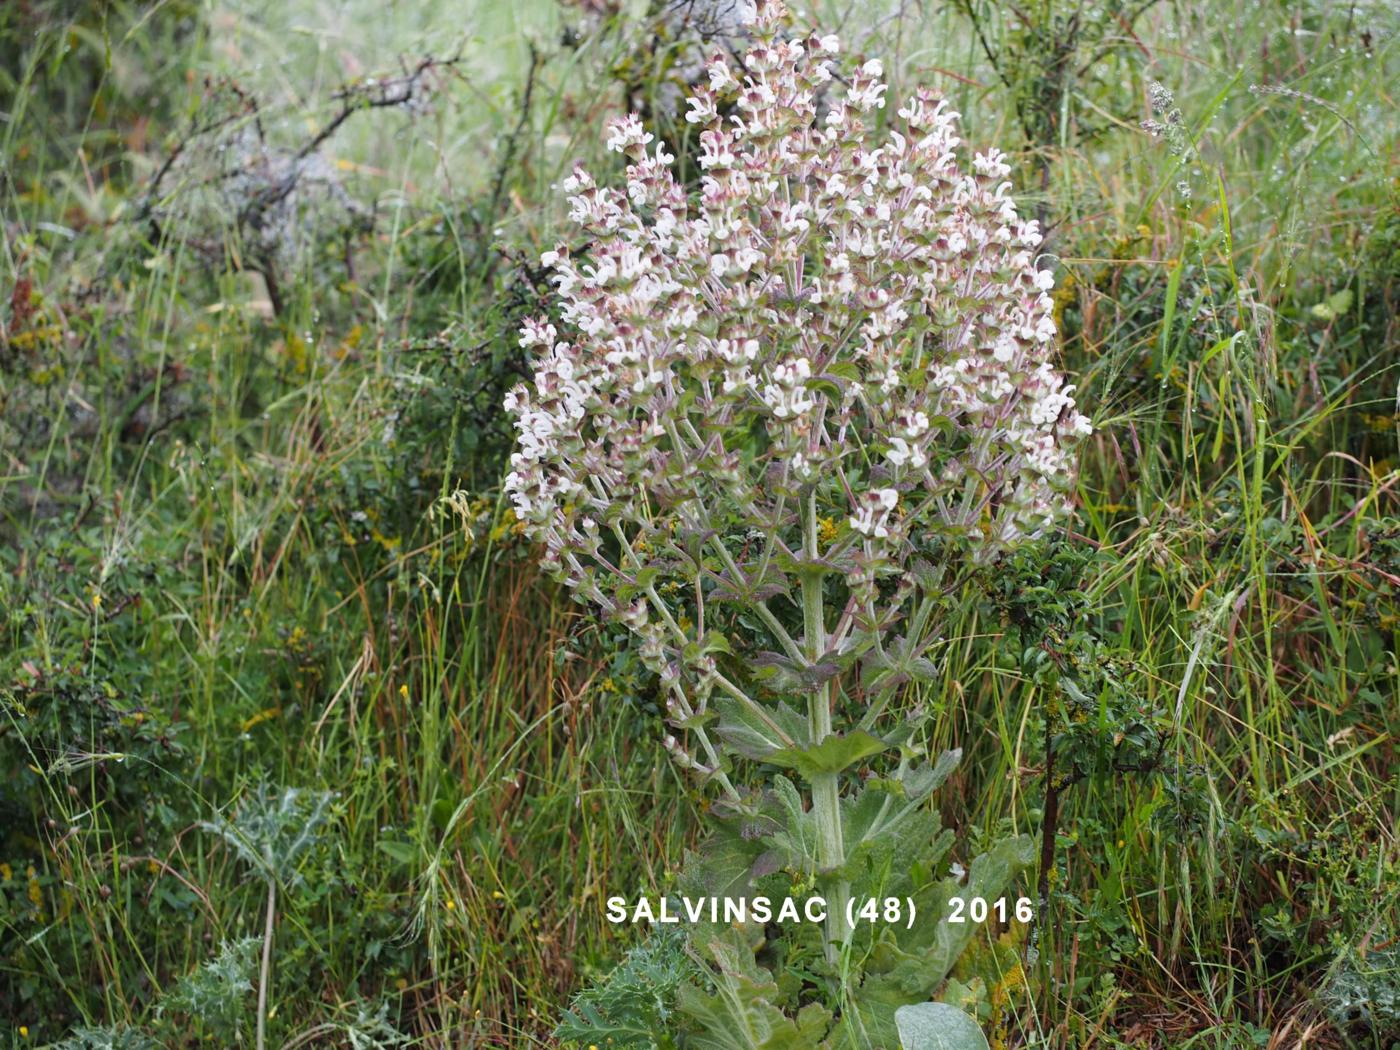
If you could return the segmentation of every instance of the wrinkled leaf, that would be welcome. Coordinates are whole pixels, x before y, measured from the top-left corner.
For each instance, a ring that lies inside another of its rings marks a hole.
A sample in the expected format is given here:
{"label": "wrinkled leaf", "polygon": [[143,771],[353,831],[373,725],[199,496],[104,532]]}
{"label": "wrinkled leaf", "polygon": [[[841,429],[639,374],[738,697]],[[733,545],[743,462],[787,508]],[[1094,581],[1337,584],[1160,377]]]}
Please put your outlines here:
{"label": "wrinkled leaf", "polygon": [[783,704],[755,708],[729,697],[723,697],[714,702],[720,716],[716,731],[719,737],[739,754],[750,759],[762,760],[776,752],[796,746],[806,736],[806,720],[789,707]]}
{"label": "wrinkled leaf", "polygon": [[895,1043],[894,1013],[900,1006],[936,995],[980,927],[973,922],[947,923],[952,897],[996,899],[1009,888],[1015,876],[1034,860],[1034,840],[1027,835],[1005,839],[971,862],[965,884],[950,878],[923,888],[914,894],[919,917],[912,930],[884,927],[867,960],[867,975],[857,994],[858,1009],[844,1024],[876,1045]]}
{"label": "wrinkled leaf", "polygon": [[903,785],[906,798],[912,801],[922,800],[942,785],[956,768],[962,758],[962,749],[958,749],[942,752],[934,764],[926,764],[909,771],[900,779]]}
{"label": "wrinkled leaf", "polygon": [[771,753],[765,760],[774,765],[792,769],[809,781],[821,776],[840,773],[861,760],[887,750],[884,742],[861,729],[845,735],[834,734],[827,737],[818,744],[805,748],[788,747]]}
{"label": "wrinkled leaf", "polygon": [[701,1050],[809,1050],[819,1044],[830,1023],[830,1014],[817,1003],[803,1007],[794,1018],[786,1016],[774,1003],[780,993],[771,973],[756,963],[751,945],[746,944],[740,931],[731,930],[706,945],[715,965],[710,969],[716,992],[712,996],[689,984],[681,987],[677,1002],[680,1012],[690,1018],[696,1030],[690,1034],[686,1044]]}
{"label": "wrinkled leaf", "polygon": [[989,1045],[979,1026],[969,1015],[954,1007],[943,1003],[925,1002],[901,1007],[895,1011],[895,1019],[902,1050],[989,1050]]}

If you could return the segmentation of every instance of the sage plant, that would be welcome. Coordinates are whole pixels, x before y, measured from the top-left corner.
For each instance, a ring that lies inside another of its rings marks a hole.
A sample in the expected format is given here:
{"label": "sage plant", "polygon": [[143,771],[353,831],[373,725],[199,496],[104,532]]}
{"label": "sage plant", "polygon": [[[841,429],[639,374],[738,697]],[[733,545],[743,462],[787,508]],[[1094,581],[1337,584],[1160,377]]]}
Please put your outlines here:
{"label": "sage plant", "polygon": [[[580,237],[543,255],[557,289],[556,318],[528,321],[520,342],[535,352],[534,376],[506,398],[519,434],[507,487],[517,515],[543,547],[544,564],[583,600],[629,627],[666,693],[671,753],[741,809],[748,795],[734,775],[736,756],[795,771],[806,781],[816,829],[816,867],[831,873],[846,861],[840,798],[842,771],[893,746],[881,718],[902,684],[931,677],[941,592],[965,569],[1052,528],[1068,511],[1074,444],[1091,429],[1053,365],[1052,275],[1036,266],[1039,228],[1018,216],[1003,155],[994,149],[966,158],[948,101],[918,89],[877,136],[871,125],[887,98],[880,61],[840,69],[836,36],[786,37],[782,2],[760,4],[741,68],[716,54],[688,101],[688,120],[699,127],[701,182],[690,192],[673,177],[672,156],[633,115],[609,123],[606,146],[626,158],[624,185],[607,185],[579,166],[563,184]],[[827,946],[837,949],[850,933],[838,904],[827,923]]]}

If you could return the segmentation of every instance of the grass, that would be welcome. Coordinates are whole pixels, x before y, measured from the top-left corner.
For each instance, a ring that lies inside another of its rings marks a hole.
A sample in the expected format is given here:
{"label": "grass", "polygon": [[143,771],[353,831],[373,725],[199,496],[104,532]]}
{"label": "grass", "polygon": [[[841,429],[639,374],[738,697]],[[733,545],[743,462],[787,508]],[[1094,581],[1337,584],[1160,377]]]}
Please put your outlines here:
{"label": "grass", "polygon": [[[502,442],[493,403],[513,366],[511,323],[530,302],[528,272],[511,263],[552,244],[562,216],[552,185],[574,158],[598,161],[601,118],[621,107],[618,30],[560,45],[559,28],[579,18],[534,0],[514,5],[168,4],[157,8],[20,5],[0,15],[0,222],[0,562],[0,751],[0,1043],[43,1046],[84,1025],[179,1045],[252,1045],[254,995],[205,968],[223,943],[262,935],[266,889],[201,822],[236,809],[258,784],[334,792],[333,817],[279,900],[267,1023],[271,1045],[336,1045],[391,1028],[426,1046],[542,1046],[568,996],[607,971],[629,941],[602,922],[602,898],[662,886],[696,832],[701,801],[666,760],[651,694],[617,646],[539,578],[498,497]],[[1157,771],[1088,777],[1063,791],[1051,918],[1008,1044],[1060,1047],[1388,1046],[1400,1017],[1344,1031],[1327,991],[1382,964],[1400,931],[1397,429],[1397,196],[1394,14],[1384,5],[1160,4],[1082,35],[1071,78],[1043,60],[1074,5],[1031,4],[1032,33],[1000,6],[813,4],[856,50],[884,56],[898,83],[930,82],[952,95],[974,143],[1020,144],[1047,174],[1020,189],[1053,225],[1064,358],[1099,428],[1083,466],[1073,543],[1093,553],[1079,590],[1094,632],[1131,665],[1130,693],[1170,735]],[[144,184],[234,77],[277,143],[302,143],[337,112],[336,88],[425,53],[456,58],[428,112],[357,111],[323,148],[357,199],[375,202],[373,232],[355,236],[351,268],[336,237],[315,241],[285,271],[282,313],[269,317],[268,283],[244,266],[259,246],[226,215],[169,209],[158,231],[139,219]],[[972,600],[946,646],[936,743],[967,752],[939,807],[967,841],[1042,825],[1041,695],[1024,680],[1004,624]],[[1180,154],[1140,131],[1149,77],[1172,90],[1190,141]],[[204,1010],[157,1009],[182,978],[202,981]]]}

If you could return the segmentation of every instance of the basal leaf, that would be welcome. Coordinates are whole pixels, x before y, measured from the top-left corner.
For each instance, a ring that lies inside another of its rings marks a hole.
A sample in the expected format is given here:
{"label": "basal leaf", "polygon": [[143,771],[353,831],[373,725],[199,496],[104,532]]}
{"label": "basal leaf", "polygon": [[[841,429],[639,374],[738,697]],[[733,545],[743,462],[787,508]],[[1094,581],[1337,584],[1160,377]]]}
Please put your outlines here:
{"label": "basal leaf", "polygon": [[772,974],[755,962],[753,950],[742,931],[732,929],[708,942],[707,949],[714,964],[710,971],[715,993],[710,994],[692,985],[681,987],[677,1007],[692,1023],[685,1045],[702,1050],[809,1050],[818,1045],[830,1025],[830,1015],[823,1007],[812,1003],[798,1012],[795,1018],[788,1016],[775,1004],[780,992]]}
{"label": "basal leaf", "polygon": [[900,1007],[895,1012],[895,1022],[902,1050],[989,1050],[989,1045],[979,1026],[970,1016],[954,1007],[943,1003],[924,1002]]}
{"label": "basal leaf", "polygon": [[970,921],[955,924],[947,921],[952,898],[995,900],[1006,892],[1015,876],[1034,860],[1034,840],[1025,835],[1006,839],[971,862],[965,884],[950,878],[920,889],[914,895],[919,917],[911,930],[885,926],[867,958],[867,975],[857,994],[858,1018],[851,1020],[874,1045],[892,1044],[895,1038],[894,1013],[900,1006],[928,999],[937,993],[980,926]]}

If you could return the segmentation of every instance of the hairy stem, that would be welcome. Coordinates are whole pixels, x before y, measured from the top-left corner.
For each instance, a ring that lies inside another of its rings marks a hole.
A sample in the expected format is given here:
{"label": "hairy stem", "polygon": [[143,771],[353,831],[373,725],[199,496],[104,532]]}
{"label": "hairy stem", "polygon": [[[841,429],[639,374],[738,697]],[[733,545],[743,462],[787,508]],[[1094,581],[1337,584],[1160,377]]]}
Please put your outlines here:
{"label": "hairy stem", "polygon": [[[831,773],[812,778],[812,806],[818,829],[818,859],[822,869],[831,870],[844,865],[845,857],[839,800],[839,774]],[[826,646],[821,575],[810,571],[803,575],[802,588],[805,638],[809,661],[817,663]],[[842,879],[829,903],[825,932],[827,960],[834,964],[849,932],[845,914],[849,885]],[[828,679],[809,697],[809,725],[811,741],[815,746],[831,734],[831,683]],[[804,545],[808,562],[814,562],[819,557],[815,489],[803,503]]]}

